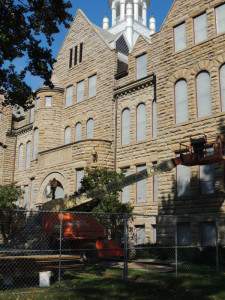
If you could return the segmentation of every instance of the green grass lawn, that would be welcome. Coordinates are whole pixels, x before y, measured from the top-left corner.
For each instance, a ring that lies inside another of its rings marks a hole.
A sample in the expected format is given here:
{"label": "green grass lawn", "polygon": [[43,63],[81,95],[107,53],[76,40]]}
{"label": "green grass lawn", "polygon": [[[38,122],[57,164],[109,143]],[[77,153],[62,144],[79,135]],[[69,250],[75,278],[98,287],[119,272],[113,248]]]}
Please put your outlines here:
{"label": "green grass lawn", "polygon": [[[217,275],[204,269],[204,275],[200,272],[192,273],[181,273],[177,280],[173,274],[155,274],[152,272],[131,270],[128,274],[128,283],[123,283],[123,270],[119,269],[111,269],[100,266],[87,266],[83,273],[69,271],[65,271],[63,275],[63,279],[61,283],[61,289],[58,289],[58,282],[53,283],[50,288],[46,289],[29,288],[4,292],[0,293],[0,299],[15,300],[36,300],[53,299],[57,300],[88,299],[95,299],[99,297],[102,299],[152,299],[150,300],[159,299],[177,299],[181,300],[190,299],[225,299],[225,274]],[[20,294],[24,291],[29,291],[29,294]]]}

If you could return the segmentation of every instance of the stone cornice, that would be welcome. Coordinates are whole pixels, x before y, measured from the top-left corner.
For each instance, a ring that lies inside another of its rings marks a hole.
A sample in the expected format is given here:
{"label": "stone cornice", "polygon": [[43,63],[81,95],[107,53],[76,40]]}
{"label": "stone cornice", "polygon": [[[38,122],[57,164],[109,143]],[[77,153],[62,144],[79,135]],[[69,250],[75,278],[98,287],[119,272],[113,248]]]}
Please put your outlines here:
{"label": "stone cornice", "polygon": [[60,87],[55,86],[53,89],[51,89],[47,86],[41,86],[41,87],[37,89],[36,93],[38,94],[44,92],[55,92],[64,93],[64,89]]}
{"label": "stone cornice", "polygon": [[114,99],[118,98],[122,96],[133,92],[137,90],[143,89],[150,86],[154,86],[156,81],[156,78],[153,72],[152,74],[138,80],[125,85],[114,89]]}
{"label": "stone cornice", "polygon": [[32,130],[33,128],[33,123],[29,123],[31,124],[28,124],[16,129],[12,129],[12,131],[10,133],[13,135],[19,135],[19,134],[27,132]]}

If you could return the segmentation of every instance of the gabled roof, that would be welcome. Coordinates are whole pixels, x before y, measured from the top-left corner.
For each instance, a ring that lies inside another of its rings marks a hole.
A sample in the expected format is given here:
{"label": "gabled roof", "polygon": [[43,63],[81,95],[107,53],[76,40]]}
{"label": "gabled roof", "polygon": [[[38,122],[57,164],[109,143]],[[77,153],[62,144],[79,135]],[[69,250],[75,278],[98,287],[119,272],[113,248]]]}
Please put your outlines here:
{"label": "gabled roof", "polygon": [[110,33],[107,31],[96,25],[92,23],[92,25],[105,40],[109,43],[113,42],[118,36],[120,34],[113,35],[115,34]]}

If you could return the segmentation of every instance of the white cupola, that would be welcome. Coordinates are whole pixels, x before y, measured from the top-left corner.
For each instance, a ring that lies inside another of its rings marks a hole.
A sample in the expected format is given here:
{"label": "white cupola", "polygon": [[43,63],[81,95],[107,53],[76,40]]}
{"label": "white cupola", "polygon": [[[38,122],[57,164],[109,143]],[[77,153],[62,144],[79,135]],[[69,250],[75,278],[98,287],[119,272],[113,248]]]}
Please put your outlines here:
{"label": "white cupola", "polygon": [[130,45],[130,49],[132,49],[137,39],[140,34],[144,35],[146,38],[150,40],[150,36],[153,31],[153,19],[150,18],[151,22],[149,25],[150,28],[147,27],[147,11],[150,4],[150,0],[109,0],[109,6],[112,11],[112,27],[107,27],[108,21],[107,15],[103,20],[103,29],[105,29],[109,32],[113,34],[124,33]]}
{"label": "white cupola", "polygon": [[154,14],[152,14],[149,20],[149,27],[151,32],[150,35],[154,34],[156,31],[156,21],[154,16],[152,15]]}
{"label": "white cupola", "polygon": [[109,30],[109,18],[107,17],[107,13],[103,19],[103,29],[107,30],[108,28]]}

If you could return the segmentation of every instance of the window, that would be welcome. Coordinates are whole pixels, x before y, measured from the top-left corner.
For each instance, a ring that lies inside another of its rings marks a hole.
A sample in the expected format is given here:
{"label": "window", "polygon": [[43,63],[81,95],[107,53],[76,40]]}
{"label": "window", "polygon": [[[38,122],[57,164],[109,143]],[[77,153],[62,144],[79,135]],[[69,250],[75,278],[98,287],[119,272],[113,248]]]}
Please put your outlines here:
{"label": "window", "polygon": [[141,141],[146,139],[146,108],[145,104],[141,103],[143,104],[139,104],[137,108],[137,141]]}
{"label": "window", "polygon": [[69,126],[65,128],[65,132],[64,141],[65,144],[69,144],[70,142],[70,140],[71,130]]}
{"label": "window", "polygon": [[[146,179],[142,180],[138,182],[137,182],[136,186],[137,192],[136,190],[137,196],[137,203],[142,203],[146,202]],[[146,169],[146,165],[142,165],[137,167],[137,172],[141,171]]]}
{"label": "window", "polygon": [[83,43],[80,43],[80,48],[79,59],[79,63],[81,63],[83,59]]}
{"label": "window", "polygon": [[216,227],[215,222],[204,222],[202,223],[201,224],[201,242],[202,246],[216,246],[216,238],[217,240]]}
{"label": "window", "polygon": [[155,244],[157,243],[157,230],[156,225],[152,225],[152,230],[153,234],[152,243]]}
{"label": "window", "polygon": [[175,52],[176,52],[185,48],[186,48],[186,27],[185,23],[182,23],[174,28],[174,46]]}
{"label": "window", "polygon": [[152,106],[152,134],[153,138],[157,137],[157,104],[156,100],[154,100]]}
{"label": "window", "polygon": [[33,209],[34,205],[34,193],[35,181],[33,178],[31,181],[31,187],[30,202],[30,209]]}
{"label": "window", "polygon": [[195,43],[198,43],[208,38],[207,27],[207,17],[205,12],[204,14],[203,14],[199,16],[194,18],[194,35]]}
{"label": "window", "polygon": [[[153,200],[154,202],[158,202],[158,175],[154,175],[153,178]],[[157,165],[157,162],[153,162],[153,166]]]}
{"label": "window", "polygon": [[73,67],[72,66],[73,53],[73,49],[70,49],[70,53],[69,64],[69,68]]}
{"label": "window", "polygon": [[81,182],[84,176],[84,170],[82,169],[77,169],[76,172],[76,191],[79,192],[79,190],[81,187]]}
{"label": "window", "polygon": [[45,99],[45,106],[47,107],[51,107],[52,105],[52,97],[50,96],[46,96]]}
{"label": "window", "polygon": [[33,158],[36,158],[36,156],[38,152],[38,146],[39,132],[38,128],[37,127],[34,131],[34,135],[33,146]]}
{"label": "window", "polygon": [[190,223],[177,223],[177,241],[178,245],[187,246],[187,245],[191,245],[191,238]]}
{"label": "window", "polygon": [[77,65],[77,60],[78,48],[79,47],[75,46],[75,50],[74,59],[74,65]]}
{"label": "window", "polygon": [[80,122],[76,124],[75,129],[75,141],[78,141],[82,139],[82,126]]}
{"label": "window", "polygon": [[143,54],[145,55],[142,55],[136,58],[136,64],[137,72],[136,70],[137,74],[137,79],[139,79],[143,78],[147,76],[147,54]]}
{"label": "window", "polygon": [[95,95],[96,95],[96,91],[97,79],[97,75],[93,75],[95,76],[89,77],[88,82],[88,96],[91,97]]}
{"label": "window", "polygon": [[223,4],[221,5],[215,9],[216,13],[216,26],[217,34],[224,32],[225,32],[225,4]]}
{"label": "window", "polygon": [[88,139],[92,139],[94,136],[94,121],[93,119],[89,119],[87,122],[87,127],[86,138]]}
{"label": "window", "polygon": [[130,143],[130,110],[128,109],[124,109],[122,113],[122,145],[125,145]]}
{"label": "window", "polygon": [[70,106],[71,104],[72,106],[73,100],[73,86],[71,86],[67,88],[66,91],[66,107]]}
{"label": "window", "polygon": [[223,65],[220,69],[220,84],[221,100],[221,109],[224,113],[225,109],[225,65]]}
{"label": "window", "polygon": [[186,80],[182,79],[181,78],[175,85],[175,111],[176,109],[175,120],[176,124],[182,123],[183,122],[188,121],[189,117],[188,108],[188,91],[187,84]]}
{"label": "window", "polygon": [[[215,193],[215,168],[214,164],[209,164],[211,165],[204,165],[200,166],[200,188],[201,194],[211,194]],[[213,148],[209,148],[208,150],[207,148],[207,156],[209,156],[213,155]]]}
{"label": "window", "polygon": [[29,111],[29,123],[33,123],[34,119],[34,107],[32,107]]}
{"label": "window", "polygon": [[145,244],[145,225],[138,225],[140,226],[135,226],[136,232],[136,244],[139,245]]}
{"label": "window", "polygon": [[208,116],[212,114],[211,101],[211,95],[210,78],[209,73],[205,71],[202,72],[197,75],[196,83],[197,87],[196,86],[197,98],[197,111],[199,119],[201,117]]}
{"label": "window", "polygon": [[20,144],[19,149],[19,154],[18,165],[18,169],[19,171],[22,170],[23,162],[23,148],[24,150],[23,144]]}
{"label": "window", "polygon": [[83,100],[84,98],[84,80],[78,83],[77,84],[77,102],[79,102]]}
{"label": "window", "polygon": [[36,101],[36,109],[39,109],[40,107],[40,98],[37,98]]}
{"label": "window", "polygon": [[[190,167],[189,167],[182,165],[178,165],[176,170],[177,172],[177,196],[179,197],[186,196],[190,196]],[[177,156],[179,156],[178,154]]]}
{"label": "window", "polygon": [[32,142],[28,141],[26,147],[26,169],[29,169],[30,167],[31,153],[31,143]]}
{"label": "window", "polygon": [[28,195],[28,186],[26,186],[28,185],[24,186],[24,195],[23,208],[26,209],[27,209]]}
{"label": "window", "polygon": [[[130,201],[130,186],[127,186],[123,188],[122,191],[122,195],[121,193],[122,198],[122,202],[123,204],[125,203],[129,203]],[[130,174],[130,168],[127,168],[123,169],[125,176],[129,176]]]}

